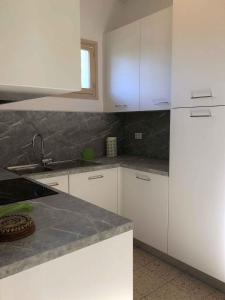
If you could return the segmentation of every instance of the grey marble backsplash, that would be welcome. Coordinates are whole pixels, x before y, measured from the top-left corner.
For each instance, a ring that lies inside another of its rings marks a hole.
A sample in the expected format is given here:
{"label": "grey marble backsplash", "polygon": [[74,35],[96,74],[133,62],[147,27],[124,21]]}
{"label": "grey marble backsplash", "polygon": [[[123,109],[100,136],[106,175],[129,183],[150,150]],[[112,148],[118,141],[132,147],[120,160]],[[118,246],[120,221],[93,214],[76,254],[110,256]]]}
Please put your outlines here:
{"label": "grey marble backsplash", "polygon": [[[96,152],[98,157],[105,155],[105,141],[108,136],[119,136],[119,153],[145,156],[149,158],[153,158],[168,159],[169,153],[169,112],[126,113],[116,114],[69,112],[23,112],[2,111],[0,114],[0,167],[33,163],[38,161],[38,158],[34,155],[32,147],[32,138],[34,134],[40,133],[44,136],[46,153],[48,157],[58,160],[76,159],[81,157],[81,152],[87,147],[92,147]],[[144,139],[140,141],[133,140],[134,132],[143,132]]]}
{"label": "grey marble backsplash", "polygon": [[[121,127],[123,130],[120,135],[121,143],[120,141],[121,148],[121,153],[126,154],[141,156],[148,158],[153,158],[158,159],[169,160],[169,149],[170,127],[170,111],[155,111],[153,112],[137,112],[124,113],[120,115],[121,121]],[[135,140],[135,133],[143,133],[143,140]]]}

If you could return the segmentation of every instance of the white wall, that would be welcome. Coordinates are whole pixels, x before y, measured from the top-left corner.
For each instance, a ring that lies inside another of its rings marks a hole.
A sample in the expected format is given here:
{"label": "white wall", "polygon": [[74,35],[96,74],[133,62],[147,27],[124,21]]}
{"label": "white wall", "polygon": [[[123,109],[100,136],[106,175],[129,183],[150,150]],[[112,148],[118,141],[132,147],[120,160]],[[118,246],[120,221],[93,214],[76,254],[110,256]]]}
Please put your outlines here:
{"label": "white wall", "polygon": [[46,110],[51,111],[55,110],[64,111],[103,111],[103,59],[102,55],[103,49],[103,33],[120,26],[124,25],[171,5],[172,0],[81,0],[81,37],[87,39],[98,41],[98,60],[99,82],[99,100],[84,100],[55,97],[50,97],[19,102],[0,106],[0,110]]}

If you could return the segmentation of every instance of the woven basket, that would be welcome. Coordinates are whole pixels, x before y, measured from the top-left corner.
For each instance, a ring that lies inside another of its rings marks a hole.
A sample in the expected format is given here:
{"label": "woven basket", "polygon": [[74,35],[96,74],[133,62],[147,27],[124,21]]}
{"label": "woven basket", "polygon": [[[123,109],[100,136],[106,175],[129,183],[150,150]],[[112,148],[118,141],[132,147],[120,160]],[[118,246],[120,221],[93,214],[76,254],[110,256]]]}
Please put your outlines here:
{"label": "woven basket", "polygon": [[0,242],[11,242],[17,240],[22,239],[34,233],[35,229],[35,225],[33,221],[29,216],[19,215],[9,215],[11,216],[7,216],[0,218]]}

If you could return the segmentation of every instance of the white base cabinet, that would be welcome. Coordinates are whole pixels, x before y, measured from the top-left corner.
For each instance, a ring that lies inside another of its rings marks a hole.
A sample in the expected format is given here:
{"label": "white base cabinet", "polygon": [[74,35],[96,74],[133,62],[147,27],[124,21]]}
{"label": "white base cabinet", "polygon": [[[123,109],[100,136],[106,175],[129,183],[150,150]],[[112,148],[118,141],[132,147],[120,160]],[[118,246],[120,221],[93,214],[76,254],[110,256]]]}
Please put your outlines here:
{"label": "white base cabinet", "polygon": [[62,176],[51,177],[47,178],[37,179],[35,180],[37,181],[44,184],[48,185],[48,186],[56,189],[63,192],[68,193],[69,191],[69,180],[68,175],[64,175]]}
{"label": "white base cabinet", "polygon": [[71,300],[133,300],[133,232],[129,231],[112,238],[103,241],[61,257],[4,279],[0,280],[0,300]]}
{"label": "white base cabinet", "polygon": [[76,174],[70,174],[69,179],[69,191],[71,195],[77,197],[81,199],[89,202],[105,209],[118,214],[118,184],[117,182],[118,178],[117,174],[119,169],[115,168],[113,169],[109,169],[91,172],[88,172]]}
{"label": "white base cabinet", "polygon": [[168,221],[168,177],[124,168],[121,168],[122,192],[121,197],[120,214],[134,221],[134,237],[139,240],[165,253],[167,252],[167,243]]}

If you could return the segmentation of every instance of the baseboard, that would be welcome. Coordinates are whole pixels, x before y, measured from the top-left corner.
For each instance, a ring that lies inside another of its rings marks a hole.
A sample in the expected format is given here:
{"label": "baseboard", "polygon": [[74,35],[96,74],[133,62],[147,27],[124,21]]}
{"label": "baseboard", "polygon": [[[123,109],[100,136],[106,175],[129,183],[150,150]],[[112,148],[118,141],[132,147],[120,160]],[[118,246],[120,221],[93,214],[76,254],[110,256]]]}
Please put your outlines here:
{"label": "baseboard", "polygon": [[162,260],[174,266],[184,272],[207,284],[216,289],[224,293],[225,293],[225,283],[214,278],[190,266],[156,249],[136,239],[134,239],[134,244],[135,246],[140,248]]}

